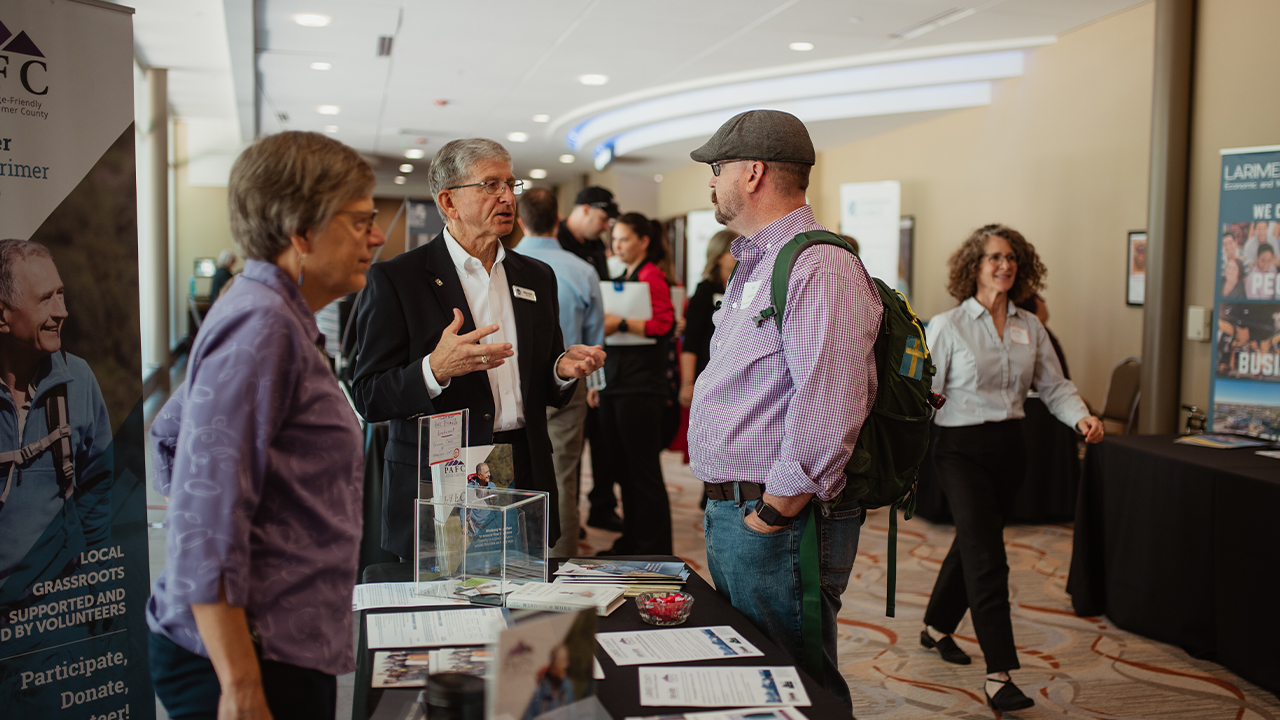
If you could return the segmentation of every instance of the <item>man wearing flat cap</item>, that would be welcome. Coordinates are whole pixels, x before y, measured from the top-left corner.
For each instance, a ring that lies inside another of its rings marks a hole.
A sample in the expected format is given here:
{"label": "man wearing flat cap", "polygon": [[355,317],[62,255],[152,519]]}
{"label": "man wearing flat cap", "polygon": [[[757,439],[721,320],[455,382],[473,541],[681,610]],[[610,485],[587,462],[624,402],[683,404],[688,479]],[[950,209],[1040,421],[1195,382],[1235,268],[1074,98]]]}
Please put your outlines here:
{"label": "man wearing flat cap", "polygon": [[754,110],[731,117],[691,159],[711,165],[712,200],[717,220],[741,235],[730,248],[738,264],[716,316],[709,363],[695,386],[690,417],[690,467],[708,496],[704,525],[709,566],[716,588],[853,710],[848,687],[840,673],[836,650],[836,618],[855,558],[863,513],[855,502],[832,503],[845,484],[844,469],[876,394],[873,348],[883,309],[877,291],[858,257],[839,247],[816,244],[798,255],[790,275],[782,328],[761,314],[771,306],[771,275],[779,249],[799,233],[823,229],[804,199],[815,154],[808,132],[796,117],[779,111]]}

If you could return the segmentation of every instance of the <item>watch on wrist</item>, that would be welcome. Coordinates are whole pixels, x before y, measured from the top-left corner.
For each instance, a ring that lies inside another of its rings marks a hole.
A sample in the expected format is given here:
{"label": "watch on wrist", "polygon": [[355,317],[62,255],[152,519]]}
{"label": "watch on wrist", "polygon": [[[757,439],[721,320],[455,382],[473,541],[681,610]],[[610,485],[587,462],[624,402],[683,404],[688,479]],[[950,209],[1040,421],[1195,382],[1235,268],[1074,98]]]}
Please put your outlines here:
{"label": "watch on wrist", "polygon": [[622,318],[617,326],[618,332],[622,332],[624,333],[629,331],[627,319],[626,318]]}
{"label": "watch on wrist", "polygon": [[761,499],[756,509],[757,514],[764,523],[772,527],[785,527],[790,525],[795,520],[794,516],[785,516]]}

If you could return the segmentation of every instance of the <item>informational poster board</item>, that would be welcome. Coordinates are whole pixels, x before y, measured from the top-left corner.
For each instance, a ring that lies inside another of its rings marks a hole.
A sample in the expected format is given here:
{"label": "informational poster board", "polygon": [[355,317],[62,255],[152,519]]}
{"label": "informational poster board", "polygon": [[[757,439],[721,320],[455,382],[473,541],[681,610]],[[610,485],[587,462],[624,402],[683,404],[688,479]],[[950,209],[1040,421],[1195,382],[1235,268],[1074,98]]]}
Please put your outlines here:
{"label": "informational poster board", "polygon": [[1209,426],[1212,432],[1244,434],[1272,440],[1280,439],[1280,260],[1280,146],[1222,150],[1222,164],[1215,303],[1214,359],[1210,387]]}
{"label": "informational poster board", "polygon": [[[0,334],[0,358],[14,384],[0,378],[0,484],[0,716],[16,718],[154,718],[155,704],[147,667],[147,627],[144,615],[149,589],[145,496],[134,127],[132,10],[104,3],[48,0],[4,4],[0,9],[0,233],[0,298],[8,330]],[[28,405],[19,435],[18,406]]]}
{"label": "informational poster board", "polygon": [[414,200],[406,200],[406,251],[411,250],[426,244],[444,229],[444,225],[434,203]]}
{"label": "informational poster board", "polygon": [[880,181],[882,182],[845,183],[840,186],[841,217],[840,232],[856,239],[859,244],[859,253],[863,263],[871,276],[881,279],[894,286],[906,286],[909,279],[900,277],[899,263],[901,234],[900,201],[901,190],[899,181]]}
{"label": "informational poster board", "polygon": [[685,287],[695,289],[701,280],[705,265],[707,248],[712,237],[726,227],[715,220],[713,209],[689,212],[686,218],[685,233],[687,245],[686,258]]}

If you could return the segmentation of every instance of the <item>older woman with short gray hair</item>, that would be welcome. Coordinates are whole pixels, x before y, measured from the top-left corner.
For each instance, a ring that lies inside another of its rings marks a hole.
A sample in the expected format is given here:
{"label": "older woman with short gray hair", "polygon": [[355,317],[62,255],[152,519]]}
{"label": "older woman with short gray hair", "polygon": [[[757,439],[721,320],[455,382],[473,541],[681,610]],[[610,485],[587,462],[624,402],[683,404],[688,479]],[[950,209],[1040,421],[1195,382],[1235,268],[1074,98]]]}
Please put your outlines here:
{"label": "older woman with short gray hair", "polygon": [[362,288],[375,250],[386,241],[375,221],[373,170],[353,149],[318,133],[286,132],[260,139],[241,154],[232,169],[228,193],[233,237],[247,264],[235,283],[211,310],[193,344],[185,383],[176,391],[153,424],[158,490],[169,497],[167,563],[147,607],[151,670],[156,692],[172,718],[283,717],[333,718],[336,710],[336,675],[354,670],[350,600],[358,563],[362,505],[362,438],[358,420],[328,367],[313,314],[333,300]]}

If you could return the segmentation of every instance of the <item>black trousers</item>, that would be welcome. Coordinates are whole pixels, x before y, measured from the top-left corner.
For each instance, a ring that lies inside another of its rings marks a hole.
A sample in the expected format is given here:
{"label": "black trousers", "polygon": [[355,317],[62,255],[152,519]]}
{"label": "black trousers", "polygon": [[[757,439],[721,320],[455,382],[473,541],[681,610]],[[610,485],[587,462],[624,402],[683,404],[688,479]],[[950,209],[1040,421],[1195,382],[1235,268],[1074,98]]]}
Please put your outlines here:
{"label": "black trousers", "polygon": [[618,481],[621,488],[624,530],[612,549],[618,554],[672,554],[672,525],[669,501],[660,464],[662,415],[666,398],[658,395],[625,394],[601,396],[600,407],[601,426],[603,438],[601,458],[603,466],[595,469],[596,483]]}
{"label": "black trousers", "polygon": [[589,508],[589,520],[608,518],[616,512],[617,500],[614,493],[615,479],[602,471],[607,462],[603,450],[605,443],[599,408],[589,408],[587,414],[584,432],[589,447],[593,472],[593,488],[588,492]]}
{"label": "black trousers", "polygon": [[968,610],[990,673],[1019,669],[1011,624],[1008,585],[1009,571],[1002,533],[1013,499],[1025,476],[1026,454],[1019,420],[963,427],[939,428],[934,437],[934,456],[938,482],[951,508],[957,535],[943,562],[924,616],[925,623],[944,633],[952,634]]}
{"label": "black trousers", "polygon": [[[172,720],[216,720],[221,692],[220,685],[211,661],[187,650],[161,635],[150,633],[148,642],[151,674],[155,692]],[[261,677],[268,706],[275,720],[300,720],[333,719],[336,713],[336,679],[333,675],[288,664],[259,659]]]}

